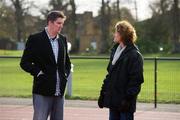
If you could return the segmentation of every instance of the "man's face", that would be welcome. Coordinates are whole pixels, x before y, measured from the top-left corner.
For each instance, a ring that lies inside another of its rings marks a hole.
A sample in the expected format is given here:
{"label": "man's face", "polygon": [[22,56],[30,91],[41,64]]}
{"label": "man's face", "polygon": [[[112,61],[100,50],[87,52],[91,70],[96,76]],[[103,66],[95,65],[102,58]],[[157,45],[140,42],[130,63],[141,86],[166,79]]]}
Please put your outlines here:
{"label": "man's face", "polygon": [[55,33],[57,34],[61,32],[63,27],[64,23],[65,20],[62,18],[58,18],[54,21],[49,21],[49,25],[51,30]]}

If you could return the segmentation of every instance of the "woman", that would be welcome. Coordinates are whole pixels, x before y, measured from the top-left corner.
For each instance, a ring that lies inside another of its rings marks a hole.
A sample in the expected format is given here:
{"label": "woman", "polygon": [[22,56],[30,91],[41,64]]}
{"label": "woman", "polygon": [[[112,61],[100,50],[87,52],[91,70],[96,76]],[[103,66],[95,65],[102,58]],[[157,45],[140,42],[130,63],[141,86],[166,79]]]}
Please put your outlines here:
{"label": "woman", "polygon": [[144,81],[143,74],[143,58],[135,44],[136,38],[136,32],[134,28],[129,22],[125,21],[119,21],[115,26],[114,40],[115,44],[112,50],[109,64],[107,68],[108,74],[107,74],[105,79],[104,79],[102,87],[98,101],[98,104],[100,108],[106,107],[109,108],[109,120],[133,120],[134,118],[134,113],[136,109],[136,102],[137,96],[140,91],[141,87],[141,85]]}

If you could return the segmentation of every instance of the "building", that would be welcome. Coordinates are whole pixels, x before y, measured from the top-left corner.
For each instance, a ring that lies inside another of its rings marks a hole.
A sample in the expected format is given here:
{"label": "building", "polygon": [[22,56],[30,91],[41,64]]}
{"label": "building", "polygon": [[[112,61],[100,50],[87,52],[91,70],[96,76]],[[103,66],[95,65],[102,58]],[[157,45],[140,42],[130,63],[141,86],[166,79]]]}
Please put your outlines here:
{"label": "building", "polygon": [[85,52],[89,50],[93,50],[98,52],[100,47],[100,43],[101,35],[100,25],[98,23],[98,18],[94,18],[92,14],[92,12],[85,12],[82,14],[77,14],[77,31],[76,35],[77,33],[77,38],[79,41],[79,52]]}

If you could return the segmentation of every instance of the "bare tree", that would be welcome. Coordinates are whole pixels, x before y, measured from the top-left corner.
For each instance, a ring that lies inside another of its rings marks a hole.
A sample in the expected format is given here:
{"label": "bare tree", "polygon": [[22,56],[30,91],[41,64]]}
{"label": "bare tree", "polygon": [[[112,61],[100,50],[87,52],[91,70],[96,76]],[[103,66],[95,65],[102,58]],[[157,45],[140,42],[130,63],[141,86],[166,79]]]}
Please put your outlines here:
{"label": "bare tree", "polygon": [[0,20],[3,16],[4,10],[3,9],[4,5],[4,1],[2,0],[0,0]]}
{"label": "bare tree", "polygon": [[[1,37],[3,33],[7,38],[11,40],[20,42],[21,41],[25,41],[27,36],[31,33],[36,31],[39,24],[35,25],[37,20],[39,22],[38,17],[33,16],[27,11],[31,8],[35,6],[34,5],[33,2],[25,0],[3,0],[4,2],[2,7],[0,7],[0,20],[1,26],[0,24],[1,31],[0,29],[1,35]],[[12,22],[13,21],[15,22]]]}
{"label": "bare tree", "polygon": [[76,21],[77,21],[76,15],[75,11],[76,13],[76,8],[75,1],[74,0],[70,0],[71,11],[69,16],[68,23],[67,21],[68,28],[70,35],[71,36],[69,36],[71,40],[70,39],[72,46],[72,51],[77,52],[79,48],[78,47],[76,43],[76,35],[77,25]]}
{"label": "bare tree", "polygon": [[117,15],[118,19],[122,19],[121,18],[120,5],[120,0],[117,0]]}
{"label": "bare tree", "polygon": [[169,5],[167,1],[168,0],[160,0],[160,9],[162,14],[166,14],[164,13],[166,12]]}
{"label": "bare tree", "polygon": [[135,12],[136,17],[136,21],[138,21],[138,9],[137,4],[137,0],[134,0]]}
{"label": "bare tree", "polygon": [[0,7],[1,7],[4,1],[5,0],[0,0]]}
{"label": "bare tree", "polygon": [[106,53],[109,48],[109,41],[108,43],[109,37],[109,30],[110,24],[111,10],[110,12],[111,8],[110,10],[109,3],[111,1],[107,0],[106,2],[103,0],[102,0],[101,13],[101,33],[102,31],[101,38],[100,53]]}
{"label": "bare tree", "polygon": [[24,26],[24,15],[23,2],[26,0],[11,0],[12,3],[14,7],[15,11],[15,17],[16,27],[17,41],[22,41],[23,38],[22,35],[23,30]]}
{"label": "bare tree", "polygon": [[12,24],[12,21],[14,21],[14,15],[14,11],[11,6],[7,5],[4,1],[1,0],[0,3],[0,24],[1,22],[0,27],[0,38],[16,39],[16,35],[14,31],[15,31],[15,23],[13,22]]}
{"label": "bare tree", "polygon": [[[152,18],[157,22],[162,25],[161,29],[159,30],[169,31],[166,34],[168,35],[169,33],[169,36],[165,38],[172,42],[172,47],[171,52],[174,53],[179,53],[180,51],[180,27],[179,29],[180,23],[180,17],[179,0],[159,0],[157,1],[156,1],[150,6],[153,12],[153,16]],[[162,43],[165,39],[161,39]],[[168,39],[168,37],[170,38],[172,39]],[[171,38],[170,36],[171,34]]]}
{"label": "bare tree", "polygon": [[11,2],[13,6],[15,11],[14,10],[15,17],[16,27],[17,41],[24,41],[26,36],[27,35],[23,34],[26,30],[25,20],[25,16],[28,15],[28,10],[33,7],[34,7],[34,3],[32,1],[22,0],[10,0],[10,2]]}
{"label": "bare tree", "polygon": [[173,14],[172,13],[173,17],[172,16],[173,20],[173,37],[172,35],[173,43],[173,51],[171,52],[176,53],[180,53],[180,27],[179,29],[180,23],[180,17],[179,19],[180,15],[179,10],[178,4],[179,6],[179,0],[174,0],[172,12]]}
{"label": "bare tree", "polygon": [[67,9],[67,7],[69,4],[70,3],[65,0],[50,0],[49,5],[52,6],[53,11],[54,10],[61,10],[65,12]]}
{"label": "bare tree", "polygon": [[153,15],[157,16],[156,15],[164,14],[171,9],[171,7],[173,3],[173,1],[171,0],[160,0],[156,1],[154,3],[150,4],[150,9],[152,10],[153,14]]}

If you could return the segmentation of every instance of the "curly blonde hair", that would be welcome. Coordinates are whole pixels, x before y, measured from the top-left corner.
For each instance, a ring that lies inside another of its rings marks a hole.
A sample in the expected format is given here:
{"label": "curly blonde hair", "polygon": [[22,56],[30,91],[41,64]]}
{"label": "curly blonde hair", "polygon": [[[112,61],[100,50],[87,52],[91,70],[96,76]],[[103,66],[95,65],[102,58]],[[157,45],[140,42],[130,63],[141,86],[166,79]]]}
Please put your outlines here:
{"label": "curly blonde hair", "polygon": [[122,21],[117,22],[115,26],[115,30],[120,34],[122,38],[122,42],[126,45],[135,43],[135,42],[137,38],[136,31],[134,27],[127,21],[124,20]]}

